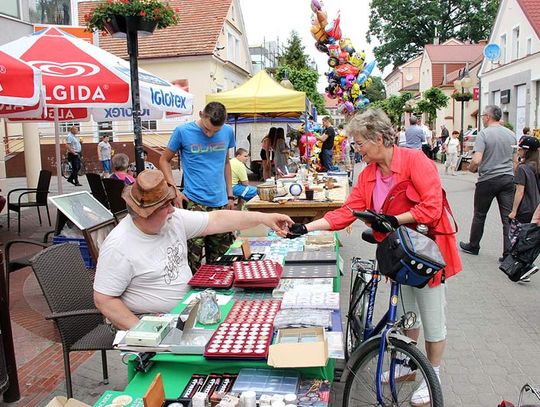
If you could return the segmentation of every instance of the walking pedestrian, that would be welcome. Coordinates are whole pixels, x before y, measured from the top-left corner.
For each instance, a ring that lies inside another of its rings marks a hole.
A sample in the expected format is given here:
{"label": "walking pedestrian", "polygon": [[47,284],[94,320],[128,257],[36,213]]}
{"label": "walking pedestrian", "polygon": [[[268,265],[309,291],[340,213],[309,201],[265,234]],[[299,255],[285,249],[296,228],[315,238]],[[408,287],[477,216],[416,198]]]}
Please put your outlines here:
{"label": "walking pedestrian", "polygon": [[509,236],[509,215],[511,211],[515,189],[513,181],[513,154],[515,139],[515,134],[510,130],[500,124],[502,113],[501,109],[495,105],[487,105],[481,115],[484,127],[478,134],[474,145],[473,154],[468,170],[479,174],[474,196],[474,213],[468,242],[460,242],[461,251],[474,255],[478,255],[480,248],[480,242],[483,235],[485,220],[493,199],[497,199],[503,228],[503,252],[500,261],[510,252],[511,246]]}
{"label": "walking pedestrian", "polygon": [[72,126],[66,138],[67,159],[71,166],[71,173],[67,181],[67,182],[71,183],[76,186],[82,186],[78,180],[78,173],[80,169],[80,163],[82,147],[79,135],[79,130],[77,126]]}
{"label": "walking pedestrian", "polygon": [[112,148],[109,142],[109,135],[104,135],[101,142],[98,143],[97,150],[98,158],[102,165],[103,171],[103,176],[106,177],[111,174],[111,164]]}
{"label": "walking pedestrian", "polygon": [[413,149],[418,149],[418,150],[422,149],[422,145],[425,141],[425,136],[424,132],[421,127],[417,124],[419,119],[413,115],[409,118],[410,126],[406,129],[405,134],[406,143],[405,147]]}
{"label": "walking pedestrian", "polygon": [[458,149],[460,144],[459,139],[459,132],[454,130],[452,133],[451,137],[447,138],[443,146],[444,151],[446,155],[445,168],[445,174],[447,174],[449,169],[452,176],[455,176],[456,164],[457,166]]}
{"label": "walking pedestrian", "polygon": [[[228,155],[229,148],[235,148],[235,139],[232,127],[225,123],[227,119],[227,114],[225,106],[218,102],[209,102],[199,114],[199,119],[176,127],[159,161],[159,166],[169,184],[174,185],[171,163],[177,152],[180,154],[180,161],[184,176],[184,192],[177,191],[176,205],[190,210],[208,212],[223,209],[234,209],[234,196],[232,191],[231,170]],[[198,270],[201,264],[204,252],[207,264],[226,252],[232,242],[232,234],[228,232],[197,237],[188,240],[188,256],[190,268],[194,273]]]}

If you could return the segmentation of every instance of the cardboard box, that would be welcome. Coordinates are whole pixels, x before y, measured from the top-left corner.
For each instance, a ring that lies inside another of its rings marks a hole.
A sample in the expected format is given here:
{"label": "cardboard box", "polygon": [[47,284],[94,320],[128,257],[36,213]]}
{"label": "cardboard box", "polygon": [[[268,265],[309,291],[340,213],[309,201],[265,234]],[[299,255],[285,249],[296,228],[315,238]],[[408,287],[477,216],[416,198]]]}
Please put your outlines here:
{"label": "cardboard box", "polygon": [[325,335],[324,327],[315,327],[311,328],[303,328],[279,329],[275,343],[270,345],[267,365],[279,368],[319,367],[326,366],[328,359],[328,344]]}
{"label": "cardboard box", "polygon": [[52,399],[46,406],[47,407],[90,407],[89,405],[72,398],[68,399],[66,397],[62,396],[57,396]]}

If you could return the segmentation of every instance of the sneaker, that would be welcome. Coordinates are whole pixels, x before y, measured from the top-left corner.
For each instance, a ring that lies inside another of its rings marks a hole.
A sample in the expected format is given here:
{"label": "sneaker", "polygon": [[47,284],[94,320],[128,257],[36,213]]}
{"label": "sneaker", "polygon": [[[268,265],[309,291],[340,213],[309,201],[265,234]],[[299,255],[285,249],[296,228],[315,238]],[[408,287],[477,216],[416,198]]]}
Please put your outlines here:
{"label": "sneaker", "polygon": [[474,255],[478,255],[479,253],[479,248],[474,248],[469,244],[471,243],[465,243],[460,241],[459,245],[462,251],[466,253]]}
{"label": "sneaker", "polygon": [[[394,368],[395,372],[394,374],[396,382],[414,381],[416,377],[416,372],[411,370],[409,366],[398,365]],[[383,384],[388,384],[390,379],[390,371],[387,371],[382,374],[381,380]]]}
{"label": "sneaker", "polygon": [[416,407],[418,407],[430,405],[430,396],[426,381],[424,379],[417,389],[413,394],[411,398],[411,406]]}
{"label": "sneaker", "polygon": [[533,265],[527,272],[522,275],[519,281],[526,282],[530,282],[530,276],[531,276],[537,272],[538,272],[539,268],[538,267]]}

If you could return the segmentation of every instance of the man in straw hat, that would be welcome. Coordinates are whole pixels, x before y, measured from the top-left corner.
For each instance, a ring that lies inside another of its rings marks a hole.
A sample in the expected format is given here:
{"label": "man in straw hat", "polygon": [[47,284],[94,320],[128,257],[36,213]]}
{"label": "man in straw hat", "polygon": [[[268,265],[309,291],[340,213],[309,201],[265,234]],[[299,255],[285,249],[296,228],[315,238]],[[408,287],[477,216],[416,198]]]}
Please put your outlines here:
{"label": "man in straw hat", "polygon": [[97,308],[119,329],[129,329],[139,321],[135,313],[167,313],[181,300],[188,290],[187,283],[193,275],[188,264],[187,240],[194,237],[243,229],[263,224],[282,234],[293,222],[287,215],[279,214],[226,210],[208,212],[190,211],[173,207],[177,191],[174,186],[166,182],[163,173],[158,170],[145,170],[136,179],[135,184],[125,187],[122,196],[126,202],[129,213],[108,236],[101,247],[94,284],[94,300]]}

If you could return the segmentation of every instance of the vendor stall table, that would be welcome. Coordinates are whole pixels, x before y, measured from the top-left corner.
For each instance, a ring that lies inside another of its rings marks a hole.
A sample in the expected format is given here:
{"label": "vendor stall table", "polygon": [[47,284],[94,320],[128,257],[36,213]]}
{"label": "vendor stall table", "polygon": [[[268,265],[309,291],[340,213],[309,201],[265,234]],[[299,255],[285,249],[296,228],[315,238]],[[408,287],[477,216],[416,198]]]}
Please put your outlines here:
{"label": "vendor stall table", "polygon": [[287,197],[277,198],[277,202],[261,201],[257,195],[245,204],[247,210],[271,213],[277,212],[288,215],[296,221],[306,223],[323,217],[326,212],[336,209],[342,206],[347,198],[349,193],[349,188],[348,177],[344,176],[336,176],[337,183],[334,188],[328,190],[329,199],[325,199],[325,193],[322,189],[322,183],[315,192],[313,200],[306,200],[304,191],[295,201],[289,194]]}
{"label": "vendor stall table", "polygon": [[[161,373],[166,397],[171,398],[178,397],[193,374],[228,373],[237,373],[243,368],[261,368],[272,369],[265,360],[246,360],[214,359],[210,360],[201,355],[196,355],[161,353],[153,357],[153,366],[146,372],[138,372],[134,370],[135,362],[134,358],[130,358],[128,365],[128,384],[122,394],[137,398],[143,396],[158,373]],[[332,381],[334,377],[335,360],[329,358],[327,365],[323,367],[304,368],[292,369],[298,371],[303,378],[312,379],[317,378]],[[218,294],[231,295],[231,299],[225,305],[220,305],[222,322],[231,310],[235,302],[231,290],[216,290]],[[195,292],[200,292],[200,290],[191,290],[184,298],[170,313],[175,314],[181,313],[188,305],[183,302]],[[334,291],[339,291],[339,277],[342,265],[338,259],[337,266],[339,275],[334,280]],[[105,405],[105,398],[110,399],[112,392],[107,392],[94,406]],[[197,323],[195,327],[216,330],[219,324],[203,326]],[[339,321],[334,329],[341,331],[341,319],[338,314]],[[339,259],[339,245],[336,238],[336,254]]]}

